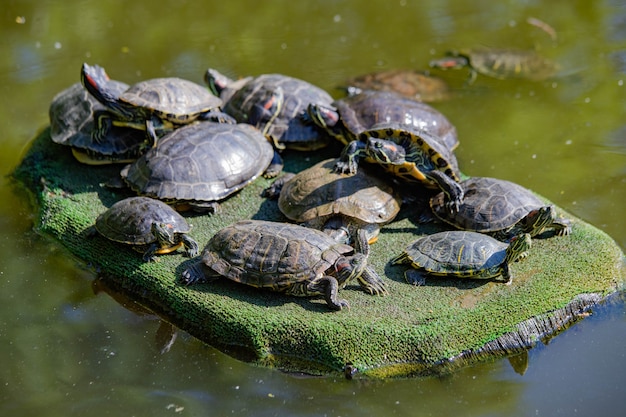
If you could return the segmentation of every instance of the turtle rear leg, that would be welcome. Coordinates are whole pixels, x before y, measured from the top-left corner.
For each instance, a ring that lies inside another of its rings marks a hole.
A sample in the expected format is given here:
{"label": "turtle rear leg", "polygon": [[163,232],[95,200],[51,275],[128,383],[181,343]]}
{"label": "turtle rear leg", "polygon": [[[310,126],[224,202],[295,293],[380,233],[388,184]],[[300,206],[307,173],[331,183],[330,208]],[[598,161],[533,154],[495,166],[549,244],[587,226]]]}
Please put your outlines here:
{"label": "turtle rear leg", "polygon": [[410,269],[405,272],[405,280],[410,284],[416,286],[423,286],[426,282],[426,278],[424,274],[414,269]]}

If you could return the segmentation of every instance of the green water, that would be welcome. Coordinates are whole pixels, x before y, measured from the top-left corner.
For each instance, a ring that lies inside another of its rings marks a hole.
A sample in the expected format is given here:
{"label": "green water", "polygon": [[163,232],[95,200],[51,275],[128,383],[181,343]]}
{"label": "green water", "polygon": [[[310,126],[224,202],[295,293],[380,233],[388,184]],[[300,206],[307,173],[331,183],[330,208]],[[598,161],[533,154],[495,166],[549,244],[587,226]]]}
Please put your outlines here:
{"label": "green water", "polygon": [[[441,415],[482,416],[623,415],[626,380],[626,306],[620,296],[595,309],[593,315],[529,353],[529,368],[523,376],[516,373],[506,360],[465,369],[443,379],[383,381],[349,381],[324,378],[304,378],[246,365],[182,333],[169,352],[161,355],[153,343],[159,321],[126,309],[104,293],[93,295],[93,274],[54,243],[32,231],[34,212],[27,195],[4,177],[18,164],[25,147],[47,124],[48,104],[55,93],[77,81],[82,62],[97,63],[107,68],[111,76],[130,83],[149,77],[178,76],[201,82],[205,68],[214,67],[232,76],[279,72],[306,79],[340,96],[335,87],[348,77],[374,70],[396,68],[425,68],[429,60],[449,49],[470,46],[534,48],[563,65],[561,76],[548,82],[502,81],[479,77],[472,86],[465,85],[467,71],[443,73],[456,92],[454,99],[436,105],[457,127],[461,144],[457,151],[460,166],[467,174],[496,176],[524,184],[612,236],[624,250],[626,246],[626,89],[626,3],[615,1],[392,1],[153,2],[143,1],[15,1],[4,5],[0,30],[0,128],[2,185],[0,189],[0,358],[0,414],[21,416],[120,415],[309,415],[314,416]],[[556,30],[557,39],[525,21],[530,17],[542,19]]]}

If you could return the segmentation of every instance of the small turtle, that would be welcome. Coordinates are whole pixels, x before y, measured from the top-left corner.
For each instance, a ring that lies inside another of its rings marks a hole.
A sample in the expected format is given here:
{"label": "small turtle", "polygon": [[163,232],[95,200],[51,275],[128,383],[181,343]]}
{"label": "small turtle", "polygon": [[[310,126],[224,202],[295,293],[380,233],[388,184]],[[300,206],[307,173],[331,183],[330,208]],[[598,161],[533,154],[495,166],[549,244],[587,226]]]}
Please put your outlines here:
{"label": "small turtle", "polygon": [[224,111],[240,123],[248,123],[258,128],[273,142],[276,152],[274,160],[265,176],[271,177],[276,176],[282,169],[283,163],[278,151],[286,148],[295,150],[308,151],[319,149],[328,145],[329,139],[325,132],[307,122],[302,116],[310,104],[328,106],[334,101],[326,91],[306,81],[280,74],[266,74],[235,81],[229,79],[214,69],[210,69],[206,71],[205,80],[213,92],[225,100]]}
{"label": "small turtle", "polygon": [[95,141],[102,141],[111,126],[123,126],[145,131],[151,144],[157,143],[158,137],[157,131],[168,131],[199,119],[230,123],[234,123],[233,119],[219,110],[222,101],[200,85],[190,81],[175,77],[151,79],[135,84],[121,94],[112,87],[109,77],[103,68],[97,65],[82,64],[81,81],[90,94],[106,107],[107,111],[101,111],[94,113],[95,125],[93,134]]}
{"label": "small turtle", "polygon": [[370,73],[355,77],[347,80],[345,89],[349,95],[355,95],[367,90],[387,91],[394,92],[411,99],[423,102],[434,102],[443,101],[451,97],[451,92],[446,82],[441,78],[426,74],[422,71],[414,70],[394,69]]}
{"label": "small turtle", "polygon": [[359,134],[366,130],[375,128],[381,125],[391,126],[419,133],[424,131],[434,137],[444,146],[450,150],[454,150],[459,143],[455,127],[443,114],[427,104],[418,102],[395,93],[384,91],[368,91],[340,99],[327,106],[312,104],[307,108],[307,117],[315,124],[327,130],[327,132],[345,145],[357,140]]}
{"label": "small turtle", "polygon": [[459,185],[460,175],[455,154],[436,138],[425,131],[418,133],[396,128],[394,124],[388,127],[382,126],[365,131],[359,134],[358,139],[348,144],[344,149],[335,169],[344,172],[355,173],[361,158],[379,165],[394,176],[409,182],[418,182],[429,188],[440,189],[445,195],[445,206],[453,212],[457,210],[463,198],[463,188]]}
{"label": "small turtle", "polygon": [[121,175],[124,181],[138,194],[155,198],[168,202],[180,210],[191,208],[200,211],[217,211],[219,201],[238,191],[254,180],[266,170],[272,158],[273,148],[257,128],[244,124],[225,124],[206,121],[181,127],[161,138],[155,147],[150,149],[136,161],[122,170]]}
{"label": "small turtle", "polygon": [[367,263],[368,251],[365,234],[360,233],[355,250],[350,246],[338,242],[323,232],[293,224],[272,222],[257,220],[244,220],[229,226],[217,232],[209,241],[202,254],[202,259],[182,272],[181,282],[186,285],[213,280],[221,276],[252,287],[263,288],[296,296],[308,296],[323,295],[330,309],[340,310],[349,306],[348,300],[338,298],[338,291],[355,278],[360,285],[371,294],[384,295],[386,291],[384,282]]}
{"label": "small turtle", "polygon": [[[49,108],[50,134],[53,142],[71,147],[74,157],[80,162],[92,165],[115,163],[129,163],[136,159],[141,151],[145,136],[135,130],[118,127],[113,127],[101,142],[92,141],[92,133],[94,124],[93,113],[106,110],[96,99],[92,97],[79,82],[60,92],[54,97]],[[128,85],[115,81],[110,81],[111,87],[121,93],[127,89]]]}
{"label": "small turtle", "polygon": [[546,228],[553,228],[558,235],[568,235],[571,230],[570,221],[557,216],[554,206],[547,205],[529,190],[515,183],[499,179],[484,177],[472,177],[459,183],[464,191],[464,198],[457,211],[452,212],[445,206],[445,195],[441,193],[431,198],[430,203],[432,211],[437,218],[459,229],[479,232],[489,234],[500,240],[506,240],[521,233],[529,233],[532,237],[538,234]]}
{"label": "small turtle", "polygon": [[366,230],[368,243],[375,243],[381,226],[392,221],[400,210],[401,199],[388,182],[363,170],[354,175],[348,175],[334,172],[335,159],[328,159],[298,173],[281,177],[268,190],[269,196],[278,196],[278,207],[285,216],[291,220],[328,233],[339,241],[348,243],[351,236],[356,236],[358,230]]}
{"label": "small turtle", "polygon": [[[94,228],[100,234],[111,241],[132,245],[133,249],[143,253],[143,261],[156,261],[155,255],[173,252],[184,245],[187,256],[192,257],[198,255],[198,245],[192,238],[187,235],[191,228],[184,218],[169,206],[161,201],[146,197],[129,197],[114,204],[107,210],[98,216]],[[94,230],[90,229],[89,234],[93,234]]]}
{"label": "small turtle", "polygon": [[424,275],[479,279],[491,279],[500,276],[505,283],[510,284],[512,280],[509,264],[525,256],[531,245],[530,234],[521,234],[513,237],[508,244],[499,241],[487,235],[479,233],[466,231],[447,231],[425,236],[408,245],[402,253],[391,260],[391,264],[408,264],[415,269],[410,269],[405,272],[405,278],[408,283],[415,285],[422,285],[426,279]]}
{"label": "small turtle", "polygon": [[431,61],[430,66],[434,68],[445,69],[458,69],[466,67],[470,68],[470,83],[474,82],[478,73],[499,79],[520,78],[535,81],[541,81],[553,76],[558,69],[558,64],[540,55],[532,50],[479,48],[456,51],[447,52],[447,57]]}

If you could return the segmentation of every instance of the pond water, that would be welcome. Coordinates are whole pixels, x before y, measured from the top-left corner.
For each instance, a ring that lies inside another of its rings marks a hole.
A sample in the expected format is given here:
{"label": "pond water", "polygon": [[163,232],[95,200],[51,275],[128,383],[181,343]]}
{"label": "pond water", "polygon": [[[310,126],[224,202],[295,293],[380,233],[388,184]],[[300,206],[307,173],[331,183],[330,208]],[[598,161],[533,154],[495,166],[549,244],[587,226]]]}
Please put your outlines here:
{"label": "pond water", "polygon": [[[150,77],[177,76],[200,82],[207,66],[234,76],[278,72],[306,79],[340,97],[335,87],[351,76],[388,68],[426,68],[429,61],[450,49],[475,46],[533,48],[562,64],[558,78],[541,82],[497,80],[479,76],[474,84],[466,85],[467,71],[441,73],[456,92],[451,100],[435,104],[456,125],[461,143],[457,151],[460,167],[470,175],[495,176],[522,183],[612,236],[623,250],[626,246],[626,4],[622,1],[525,1],[401,0],[360,2],[355,0],[306,2],[190,1],[49,1],[13,1],[3,6],[0,48],[1,165],[0,210],[0,358],[0,414],[21,416],[126,415],[301,415],[320,416],[435,415],[488,416],[623,415],[626,404],[626,308],[623,293],[592,310],[594,314],[528,353],[529,369],[520,376],[506,359],[468,368],[442,378],[377,381],[301,377],[255,367],[232,358],[183,333],[167,354],[160,354],[153,341],[160,323],[152,316],[129,310],[102,291],[94,291],[94,274],[55,243],[33,231],[35,212],[28,195],[6,177],[19,162],[28,143],[47,125],[48,106],[55,93],[79,80],[80,65],[85,62],[102,64],[112,76],[129,83]],[[546,22],[555,32],[527,23],[530,17]]]}

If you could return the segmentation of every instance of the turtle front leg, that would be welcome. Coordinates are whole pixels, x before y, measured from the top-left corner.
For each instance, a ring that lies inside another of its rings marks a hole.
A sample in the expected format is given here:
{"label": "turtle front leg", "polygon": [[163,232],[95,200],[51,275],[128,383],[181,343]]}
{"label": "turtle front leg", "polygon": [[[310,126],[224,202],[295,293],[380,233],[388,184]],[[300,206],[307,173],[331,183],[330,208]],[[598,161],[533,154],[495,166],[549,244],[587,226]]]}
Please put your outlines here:
{"label": "turtle front leg", "polygon": [[269,165],[263,174],[263,178],[273,178],[277,176],[282,170],[284,166],[284,162],[278,150],[274,148],[274,154],[271,161]]}
{"label": "turtle front leg", "polygon": [[197,261],[187,268],[181,273],[180,282],[184,285],[188,286],[189,285],[210,282],[218,279],[221,276],[209,268],[201,261]]}
{"label": "turtle front leg", "polygon": [[336,163],[334,169],[335,172],[342,173],[356,174],[358,170],[358,165],[360,160],[366,153],[366,143],[356,140],[349,143],[344,148],[339,159]]}
{"label": "turtle front leg", "polygon": [[203,121],[209,121],[218,123],[231,124],[236,124],[237,122],[235,118],[228,114],[224,112],[219,110],[213,109],[199,115],[198,120]]}
{"label": "turtle front leg", "polygon": [[427,178],[433,182],[444,192],[445,196],[444,200],[446,208],[451,212],[454,213],[458,212],[459,208],[464,196],[464,191],[460,184],[442,172],[437,170],[433,170],[425,174]]}
{"label": "turtle front leg", "polygon": [[331,309],[338,311],[342,310],[344,308],[349,308],[349,304],[347,300],[338,297],[339,283],[334,277],[326,275],[310,283],[308,289],[307,289],[309,293],[320,293],[324,294],[327,303]]}
{"label": "turtle front leg", "polygon": [[275,180],[271,185],[262,192],[262,196],[266,198],[273,199],[278,199],[280,195],[282,189],[285,184],[296,175],[293,173],[288,173]]}
{"label": "turtle front leg", "polygon": [[507,262],[506,262],[502,265],[501,272],[502,280],[505,285],[511,285],[512,283],[512,275],[511,275],[509,266]]}
{"label": "turtle front leg", "polygon": [[194,257],[198,255],[199,251],[199,247],[197,242],[186,234],[181,234],[180,239],[185,247],[186,255],[189,257]]}
{"label": "turtle front leg", "polygon": [[361,287],[368,291],[372,295],[384,295],[388,294],[385,283],[379,275],[368,265],[363,271],[357,278]]}

